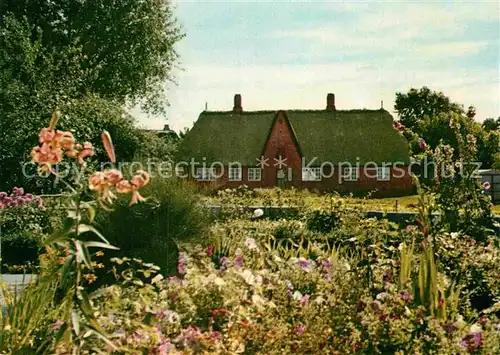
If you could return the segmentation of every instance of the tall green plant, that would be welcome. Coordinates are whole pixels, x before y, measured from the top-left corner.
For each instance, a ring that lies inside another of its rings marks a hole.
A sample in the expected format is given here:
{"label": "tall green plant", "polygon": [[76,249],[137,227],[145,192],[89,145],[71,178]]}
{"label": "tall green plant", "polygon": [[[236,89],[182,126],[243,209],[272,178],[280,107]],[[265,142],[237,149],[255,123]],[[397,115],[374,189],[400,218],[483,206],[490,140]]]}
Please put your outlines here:
{"label": "tall green plant", "polygon": [[[25,330],[29,331],[33,328],[23,329],[29,327],[31,317],[36,317],[33,313],[41,310],[26,306],[34,303],[44,310],[51,305],[59,310],[60,322],[54,341],[54,347],[60,344],[75,354],[80,354],[81,349],[91,336],[95,336],[106,342],[109,346],[114,347],[98,324],[94,314],[94,310],[84,283],[93,281],[93,267],[90,249],[115,249],[92,224],[95,216],[95,208],[97,203],[108,209],[117,197],[116,193],[132,193],[131,205],[145,200],[137,191],[148,183],[149,175],[145,172],[140,172],[129,181],[124,179],[119,171],[112,169],[103,172],[94,172],[89,178],[88,185],[80,181],[74,185],[67,184],[69,192],[69,198],[66,206],[67,212],[63,227],[45,240],[48,250],[59,257],[60,265],[54,265],[47,275],[37,280],[33,290],[44,291],[44,295],[50,294],[51,285],[58,286],[53,301],[43,297],[39,298],[31,295],[29,288],[19,302],[15,302],[2,320],[9,323],[12,328],[12,321],[17,328],[11,331],[18,332]],[[56,174],[55,166],[65,157],[74,158],[85,169],[85,158],[93,155],[93,148],[90,143],[76,144],[71,132],[57,131],[55,127],[60,114],[56,111],[53,115],[48,128],[44,128],[40,131],[39,140],[41,145],[33,148],[31,156],[42,172]],[[117,163],[110,135],[105,131],[102,136],[103,145],[112,164]],[[98,193],[99,197],[95,200],[84,200],[89,189]],[[88,238],[89,234],[93,235],[99,239]],[[46,351],[51,351],[49,346]]]}

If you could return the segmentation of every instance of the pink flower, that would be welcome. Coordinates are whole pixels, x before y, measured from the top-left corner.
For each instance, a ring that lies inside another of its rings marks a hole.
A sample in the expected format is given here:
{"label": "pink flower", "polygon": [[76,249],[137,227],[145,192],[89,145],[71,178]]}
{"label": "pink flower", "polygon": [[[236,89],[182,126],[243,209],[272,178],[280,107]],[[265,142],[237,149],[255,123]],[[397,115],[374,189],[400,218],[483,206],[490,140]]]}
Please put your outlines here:
{"label": "pink flower", "polygon": [[55,331],[56,330],[60,329],[60,328],[64,323],[64,321],[60,320],[58,320],[50,326],[51,330]]}
{"label": "pink flower", "polygon": [[207,248],[207,252],[206,250],[207,256],[212,257],[214,250],[214,249],[213,245],[210,244]]}
{"label": "pink flower", "polygon": [[489,190],[491,188],[491,184],[490,183],[486,181],[486,183],[485,181],[482,185],[484,189],[485,190]]}
{"label": "pink flower", "polygon": [[428,146],[426,142],[421,137],[419,140],[419,147],[424,150],[428,148]]}
{"label": "pink flower", "polygon": [[298,325],[300,326],[297,326],[296,331],[297,335],[301,336],[305,331],[306,329],[306,327],[302,325]]}
{"label": "pink flower", "polygon": [[234,264],[236,268],[240,268],[243,267],[244,262],[243,257],[244,256],[238,255],[235,259]]}
{"label": "pink flower", "polygon": [[308,304],[310,297],[309,295],[306,295],[302,296],[302,297],[300,301],[301,305],[304,306]]}
{"label": "pink flower", "polygon": [[415,228],[416,227],[412,225],[408,225],[406,228],[406,232],[408,233],[412,232]]}

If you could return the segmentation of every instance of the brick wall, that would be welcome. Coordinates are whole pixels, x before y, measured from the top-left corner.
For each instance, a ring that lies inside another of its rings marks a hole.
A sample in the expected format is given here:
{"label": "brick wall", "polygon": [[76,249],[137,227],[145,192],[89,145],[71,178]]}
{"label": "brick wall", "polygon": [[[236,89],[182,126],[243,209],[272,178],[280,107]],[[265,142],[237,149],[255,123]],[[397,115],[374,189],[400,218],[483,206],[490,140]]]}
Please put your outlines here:
{"label": "brick wall", "polygon": [[[407,167],[402,167],[391,169],[391,179],[387,181],[380,181],[376,179],[376,169],[364,169],[360,168],[358,181],[343,181],[337,168],[333,173],[325,166],[324,173],[329,177],[325,177],[320,181],[302,181],[302,158],[287,120],[283,111],[278,111],[275,122],[263,151],[263,155],[268,165],[262,171],[261,181],[248,181],[248,167],[242,167],[242,181],[229,181],[228,169],[225,169],[224,175],[215,182],[198,182],[203,186],[215,188],[235,188],[243,184],[253,188],[271,188],[281,184],[277,179],[279,167],[274,165],[280,154],[286,165],[283,169],[285,177],[281,182],[284,187],[306,188],[310,190],[325,191],[353,192],[363,194],[376,190],[372,195],[377,196],[388,196],[409,194],[414,190],[412,179]],[[253,167],[257,167],[257,159]],[[215,170],[220,174],[220,169]]]}

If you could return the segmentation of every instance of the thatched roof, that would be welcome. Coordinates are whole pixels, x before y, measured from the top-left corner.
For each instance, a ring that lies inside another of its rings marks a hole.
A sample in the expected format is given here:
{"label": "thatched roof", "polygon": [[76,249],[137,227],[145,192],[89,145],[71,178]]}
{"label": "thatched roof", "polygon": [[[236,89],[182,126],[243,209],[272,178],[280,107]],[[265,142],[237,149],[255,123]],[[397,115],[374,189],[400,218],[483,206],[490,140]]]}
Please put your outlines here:
{"label": "thatched roof", "polygon": [[[302,155],[309,161],[316,156],[318,165],[325,161],[331,162],[335,164],[340,162],[363,163],[370,161],[378,163],[409,162],[408,152],[406,142],[393,128],[393,118],[386,110],[289,110],[285,112],[297,141]],[[231,111],[203,111],[179,148],[177,160],[189,161],[193,158],[198,162],[240,162],[244,165],[255,166],[264,149],[266,141],[276,116],[276,111],[235,112]]]}

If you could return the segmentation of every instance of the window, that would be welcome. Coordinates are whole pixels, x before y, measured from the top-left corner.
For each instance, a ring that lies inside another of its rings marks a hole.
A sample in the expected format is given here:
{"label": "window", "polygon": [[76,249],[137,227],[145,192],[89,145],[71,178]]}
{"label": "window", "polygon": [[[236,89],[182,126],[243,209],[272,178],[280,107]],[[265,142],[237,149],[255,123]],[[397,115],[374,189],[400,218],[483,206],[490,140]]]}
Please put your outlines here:
{"label": "window", "polygon": [[248,181],[260,181],[261,179],[261,169],[259,168],[249,168],[248,171]]}
{"label": "window", "polygon": [[390,179],[390,168],[388,167],[378,167],[377,170],[377,180],[382,181],[389,181]]}
{"label": "window", "polygon": [[229,170],[229,180],[232,181],[241,181],[242,179],[242,171],[241,167],[230,167]]}
{"label": "window", "polygon": [[215,177],[216,173],[215,168],[197,168],[196,175],[196,179],[200,181],[215,181]]}
{"label": "window", "polygon": [[344,170],[343,177],[345,181],[357,181],[359,178],[359,169],[356,167],[345,167]]}
{"label": "window", "polygon": [[315,168],[303,168],[302,171],[302,181],[321,181],[321,168],[317,167],[313,167]]}

